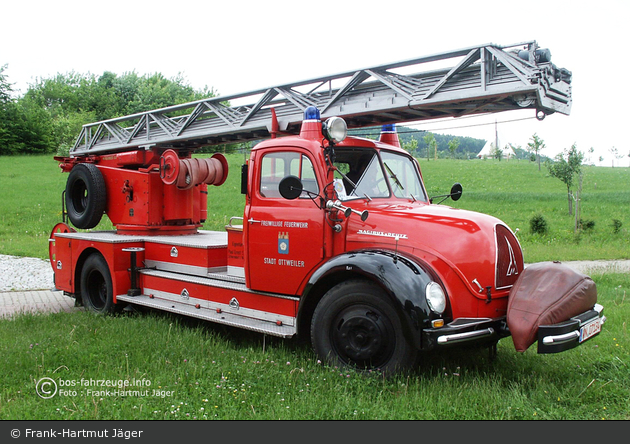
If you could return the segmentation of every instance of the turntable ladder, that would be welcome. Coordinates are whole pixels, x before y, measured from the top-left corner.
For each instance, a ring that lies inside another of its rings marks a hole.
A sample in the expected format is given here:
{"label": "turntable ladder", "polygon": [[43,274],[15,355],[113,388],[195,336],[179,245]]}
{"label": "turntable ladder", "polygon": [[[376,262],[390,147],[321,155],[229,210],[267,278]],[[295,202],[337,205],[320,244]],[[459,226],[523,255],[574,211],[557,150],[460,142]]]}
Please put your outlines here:
{"label": "turntable ladder", "polygon": [[[539,119],[554,112],[569,115],[572,101],[570,71],[558,68],[550,62],[549,50],[539,48],[535,40],[508,46],[488,44],[293,83],[227,96],[211,98],[84,125],[70,154],[75,157],[113,153],[142,149],[194,149],[198,147],[268,138],[274,131],[284,134],[298,134],[306,107],[315,106],[320,110],[322,120],[332,116],[344,117],[349,128],[354,128],[523,109],[533,109]],[[277,128],[272,128],[273,121],[277,121]]]}

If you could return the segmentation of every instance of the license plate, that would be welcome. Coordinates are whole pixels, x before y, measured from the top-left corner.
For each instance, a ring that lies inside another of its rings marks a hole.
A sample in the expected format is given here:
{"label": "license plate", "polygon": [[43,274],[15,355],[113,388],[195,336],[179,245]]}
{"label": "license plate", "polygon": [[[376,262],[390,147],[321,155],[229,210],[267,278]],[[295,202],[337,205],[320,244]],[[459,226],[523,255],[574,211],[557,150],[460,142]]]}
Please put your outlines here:
{"label": "license plate", "polygon": [[583,342],[599,333],[601,330],[601,325],[600,318],[598,318],[581,327],[580,330],[579,343]]}

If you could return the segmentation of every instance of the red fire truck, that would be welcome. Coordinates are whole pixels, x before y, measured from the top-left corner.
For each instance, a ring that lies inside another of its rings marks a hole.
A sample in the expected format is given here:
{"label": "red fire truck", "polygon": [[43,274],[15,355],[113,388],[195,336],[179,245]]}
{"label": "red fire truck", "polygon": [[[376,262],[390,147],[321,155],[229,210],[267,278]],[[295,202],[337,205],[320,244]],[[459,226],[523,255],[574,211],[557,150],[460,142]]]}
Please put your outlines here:
{"label": "red fire truck", "polygon": [[[552,353],[569,349],[598,334],[605,319],[591,279],[554,262],[525,266],[519,241],[508,226],[494,217],[441,205],[435,198],[460,198],[463,187],[456,183],[447,196],[428,196],[418,161],[400,147],[395,123],[531,108],[539,119],[555,112],[569,114],[571,103],[571,73],[550,63],[550,53],[532,41],[503,47],[491,44],[225,97],[213,98],[86,125],[69,156],[55,158],[69,175],[64,193],[64,220],[53,228],[49,243],[56,287],[91,311],[110,314],[130,304],[157,309],[282,337],[307,336],[320,359],[338,364],[390,372],[412,366],[421,351],[473,344],[488,346],[495,351],[498,340],[511,335],[520,352],[538,340],[538,352]],[[244,214],[232,215],[225,231],[202,230],[207,214],[208,186],[221,186],[229,173],[225,156],[192,156],[200,146],[260,139],[241,170],[241,186],[245,201]],[[347,129],[383,125],[379,140],[347,136]],[[410,69],[455,59],[455,66],[407,73]],[[105,213],[116,230],[93,231]]]}

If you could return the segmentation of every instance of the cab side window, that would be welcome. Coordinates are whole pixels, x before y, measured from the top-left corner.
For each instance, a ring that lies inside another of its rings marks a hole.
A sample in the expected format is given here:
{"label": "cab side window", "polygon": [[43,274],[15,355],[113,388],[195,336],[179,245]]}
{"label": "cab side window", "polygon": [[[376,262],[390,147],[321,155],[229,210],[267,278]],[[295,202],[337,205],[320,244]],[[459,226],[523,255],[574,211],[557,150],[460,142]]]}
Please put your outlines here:
{"label": "cab side window", "polygon": [[[308,157],[300,153],[290,152],[276,152],[267,154],[262,158],[261,167],[260,196],[268,198],[281,198],[279,190],[279,184],[282,179],[287,176],[292,175],[302,179],[304,190],[317,194],[319,193],[319,187],[316,179],[316,175],[312,163]],[[304,191],[299,198],[308,198],[308,194]]]}

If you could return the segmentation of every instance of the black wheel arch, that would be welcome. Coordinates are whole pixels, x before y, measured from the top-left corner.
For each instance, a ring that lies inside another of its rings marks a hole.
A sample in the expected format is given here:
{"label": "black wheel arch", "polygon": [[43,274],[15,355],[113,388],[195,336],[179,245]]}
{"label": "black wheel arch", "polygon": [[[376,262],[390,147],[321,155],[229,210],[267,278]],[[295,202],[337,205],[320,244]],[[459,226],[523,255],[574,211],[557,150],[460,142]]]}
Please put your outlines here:
{"label": "black wheel arch", "polygon": [[298,334],[305,336],[310,330],[310,325],[314,309],[326,292],[341,282],[352,279],[363,279],[379,286],[386,294],[401,319],[405,337],[418,348],[421,348],[421,331],[433,316],[425,298],[426,285],[432,281],[439,281],[430,270],[429,266],[396,252],[384,250],[360,250],[341,254],[324,263],[310,278],[302,296],[298,312]]}

